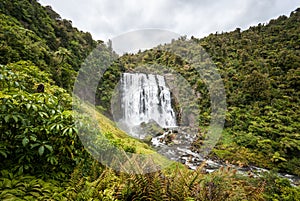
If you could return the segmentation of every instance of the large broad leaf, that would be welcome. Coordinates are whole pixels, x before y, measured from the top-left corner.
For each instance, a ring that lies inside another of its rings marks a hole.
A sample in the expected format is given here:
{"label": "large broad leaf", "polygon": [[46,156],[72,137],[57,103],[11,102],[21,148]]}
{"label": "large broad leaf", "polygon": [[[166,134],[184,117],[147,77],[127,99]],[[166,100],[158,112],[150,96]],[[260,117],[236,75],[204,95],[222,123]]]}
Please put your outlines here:
{"label": "large broad leaf", "polygon": [[42,156],[44,152],[45,148],[46,147],[43,146],[39,147],[38,152],[40,156]]}

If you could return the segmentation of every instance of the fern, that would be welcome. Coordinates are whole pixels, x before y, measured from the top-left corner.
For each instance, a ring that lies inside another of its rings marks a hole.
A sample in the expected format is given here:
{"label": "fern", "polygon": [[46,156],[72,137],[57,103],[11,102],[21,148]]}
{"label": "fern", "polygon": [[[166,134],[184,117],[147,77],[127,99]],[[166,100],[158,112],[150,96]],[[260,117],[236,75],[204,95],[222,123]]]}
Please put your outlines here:
{"label": "fern", "polygon": [[0,200],[50,200],[55,198],[57,200],[64,200],[60,193],[63,191],[61,187],[58,186],[57,182],[51,181],[53,180],[45,181],[37,178],[33,176],[25,175],[14,174],[7,170],[1,170],[0,187]]}

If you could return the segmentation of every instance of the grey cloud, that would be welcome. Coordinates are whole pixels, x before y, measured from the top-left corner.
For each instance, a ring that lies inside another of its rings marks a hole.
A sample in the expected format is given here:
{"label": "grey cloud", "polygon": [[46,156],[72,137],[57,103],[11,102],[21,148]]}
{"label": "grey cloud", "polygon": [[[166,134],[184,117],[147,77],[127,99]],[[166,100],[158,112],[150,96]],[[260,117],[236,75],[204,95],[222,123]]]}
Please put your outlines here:
{"label": "grey cloud", "polygon": [[166,29],[183,35],[202,37],[211,33],[233,30],[238,27],[245,29],[252,25],[269,21],[271,19],[283,14],[287,15],[299,6],[298,2],[294,0],[221,0],[216,1],[206,0],[117,0],[39,0],[44,5],[50,4],[63,17],[72,20],[74,25],[83,30],[91,32],[94,38],[104,40],[114,37],[122,33],[134,30],[148,28]]}
{"label": "grey cloud", "polygon": [[169,43],[170,43],[172,39],[176,39],[180,37],[180,35],[176,34],[176,33],[164,30],[158,29],[146,29],[142,30],[138,30],[125,33],[112,39],[112,46],[115,51],[120,55],[127,52],[135,53],[139,50],[143,50],[151,48],[156,46],[160,44]]}

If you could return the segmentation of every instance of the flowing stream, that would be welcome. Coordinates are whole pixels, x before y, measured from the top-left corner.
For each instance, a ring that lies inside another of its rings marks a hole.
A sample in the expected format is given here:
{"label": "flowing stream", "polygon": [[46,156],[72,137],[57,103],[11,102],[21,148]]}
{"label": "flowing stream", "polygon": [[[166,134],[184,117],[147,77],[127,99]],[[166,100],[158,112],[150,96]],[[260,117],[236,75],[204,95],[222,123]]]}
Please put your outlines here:
{"label": "flowing stream", "polygon": [[[158,152],[172,160],[180,162],[188,166],[189,168],[194,170],[204,162],[206,163],[204,170],[209,173],[217,170],[223,166],[227,166],[227,164],[221,161],[213,160],[209,158],[204,158],[199,154],[195,152],[191,151],[191,144],[188,146],[185,144],[186,140],[184,137],[177,138],[171,143],[168,142],[166,136],[172,135],[172,133],[176,127],[167,131],[161,136],[153,137],[151,141],[153,146],[155,147]],[[263,172],[269,172],[269,170],[251,165],[242,167],[235,165],[231,165],[229,166],[237,170],[237,172],[243,175],[247,175],[251,174],[252,176],[256,177],[260,176]],[[288,179],[291,183],[291,184],[295,186],[300,184],[300,177],[293,175],[285,173],[278,173],[278,176]],[[181,132],[180,136],[182,136]]]}
{"label": "flowing stream", "polygon": [[[191,151],[191,144],[195,139],[186,128],[177,126],[176,114],[172,107],[171,93],[167,85],[164,77],[160,75],[137,73],[124,73],[122,76],[119,91],[118,103],[120,104],[120,108],[114,112],[119,126],[124,130],[134,137],[141,139],[149,138],[150,137],[152,145],[158,152],[172,160],[180,162],[187,165],[190,169],[196,169],[201,163],[206,162],[205,170],[208,172],[212,172],[220,168],[224,163],[207,158],[203,158],[200,154]],[[259,176],[263,172],[269,171],[265,169],[253,166],[242,167],[230,165],[242,174],[246,174],[250,172],[255,176]],[[296,176],[287,174],[279,174],[279,176],[289,179],[294,184],[299,184],[300,178]],[[158,130],[160,134],[157,134]]]}

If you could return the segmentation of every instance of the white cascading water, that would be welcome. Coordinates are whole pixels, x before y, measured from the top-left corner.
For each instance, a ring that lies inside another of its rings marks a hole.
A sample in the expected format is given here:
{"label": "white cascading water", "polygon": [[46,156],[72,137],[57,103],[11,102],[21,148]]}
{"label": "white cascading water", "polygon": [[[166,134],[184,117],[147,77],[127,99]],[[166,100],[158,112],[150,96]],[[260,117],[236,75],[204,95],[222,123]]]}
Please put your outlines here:
{"label": "white cascading water", "polygon": [[142,123],[148,123],[151,121],[155,121],[160,127],[165,128],[172,127],[176,126],[176,116],[171,104],[171,96],[170,91],[166,84],[164,76],[158,75],[138,73],[123,73],[121,80],[121,95],[122,123],[131,128],[139,125]]}

